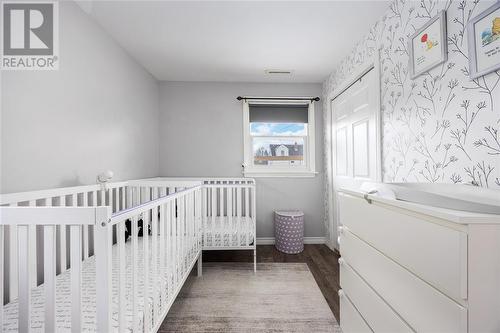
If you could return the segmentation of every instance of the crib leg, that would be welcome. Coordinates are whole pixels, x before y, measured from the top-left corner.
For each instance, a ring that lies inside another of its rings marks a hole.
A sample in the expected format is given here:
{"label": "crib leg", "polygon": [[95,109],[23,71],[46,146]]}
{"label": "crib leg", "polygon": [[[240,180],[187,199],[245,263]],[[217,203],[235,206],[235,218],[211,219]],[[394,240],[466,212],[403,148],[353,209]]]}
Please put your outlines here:
{"label": "crib leg", "polygon": [[254,249],[253,253],[254,251],[254,273],[256,273],[257,269],[257,263],[256,259],[257,261],[256,254],[256,249]]}
{"label": "crib leg", "polygon": [[197,276],[200,277],[202,276],[202,252],[200,252],[197,263]]}

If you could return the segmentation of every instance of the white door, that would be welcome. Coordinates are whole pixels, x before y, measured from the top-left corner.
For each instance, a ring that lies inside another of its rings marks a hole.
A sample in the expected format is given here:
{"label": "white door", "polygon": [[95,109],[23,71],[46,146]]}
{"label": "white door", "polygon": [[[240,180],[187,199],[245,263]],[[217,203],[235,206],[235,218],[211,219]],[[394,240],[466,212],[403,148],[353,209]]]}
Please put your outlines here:
{"label": "white door", "polygon": [[380,181],[380,168],[379,111],[379,86],[376,81],[376,71],[372,68],[343,92],[332,100],[331,110],[332,130],[332,163],[333,211],[334,229],[338,224],[338,190],[343,187],[358,188],[364,181]]}

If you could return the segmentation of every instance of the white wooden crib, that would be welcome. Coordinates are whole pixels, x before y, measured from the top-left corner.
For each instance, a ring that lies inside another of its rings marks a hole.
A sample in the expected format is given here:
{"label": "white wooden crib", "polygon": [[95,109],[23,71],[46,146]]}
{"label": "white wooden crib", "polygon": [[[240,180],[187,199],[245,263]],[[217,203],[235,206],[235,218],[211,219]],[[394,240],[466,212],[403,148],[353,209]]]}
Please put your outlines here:
{"label": "white wooden crib", "polygon": [[[23,332],[88,331],[109,332],[113,331],[156,332],[161,324],[196,261],[201,275],[201,249],[253,249],[255,258],[255,182],[248,179],[174,179],[156,178],[107,184],[105,189],[95,185],[2,195],[0,199],[0,249],[0,299],[4,300],[0,309],[0,327],[4,332],[17,331]],[[126,240],[127,228],[131,229],[131,236]],[[144,226],[142,236],[138,236],[140,226]]]}
{"label": "white wooden crib", "polygon": [[191,182],[199,182],[202,186],[202,208],[203,250],[253,250],[254,271],[256,271],[256,203],[255,180],[251,178],[170,178],[161,177],[137,181],[143,185],[148,183],[154,186],[175,185],[178,190]]}

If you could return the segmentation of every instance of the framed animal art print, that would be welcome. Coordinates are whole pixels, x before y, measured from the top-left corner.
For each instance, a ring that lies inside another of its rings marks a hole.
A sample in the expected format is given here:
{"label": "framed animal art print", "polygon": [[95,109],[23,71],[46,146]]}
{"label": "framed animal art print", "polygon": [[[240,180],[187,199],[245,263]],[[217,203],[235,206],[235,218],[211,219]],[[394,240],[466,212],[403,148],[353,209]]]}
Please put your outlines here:
{"label": "framed animal art print", "polygon": [[446,20],[446,11],[440,11],[440,12],[409,38],[409,43],[408,47],[410,58],[410,63],[409,65],[411,77],[413,79],[447,60],[447,43]]}
{"label": "framed animal art print", "polygon": [[495,4],[487,9],[477,16],[470,20],[467,30],[469,57],[469,74],[471,79],[474,79],[496,70],[500,69],[500,2],[496,2]]}

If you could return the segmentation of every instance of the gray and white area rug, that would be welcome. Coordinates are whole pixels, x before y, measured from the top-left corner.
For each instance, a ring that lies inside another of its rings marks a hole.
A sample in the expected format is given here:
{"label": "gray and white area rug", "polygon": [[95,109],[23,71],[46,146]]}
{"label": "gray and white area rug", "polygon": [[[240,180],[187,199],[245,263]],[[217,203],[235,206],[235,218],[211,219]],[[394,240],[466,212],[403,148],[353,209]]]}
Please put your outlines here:
{"label": "gray and white area rug", "polygon": [[160,329],[159,332],[297,332],[342,332],[306,263],[259,263],[257,274],[253,273],[253,264],[241,263],[205,263],[202,277],[191,276],[186,282]]}

